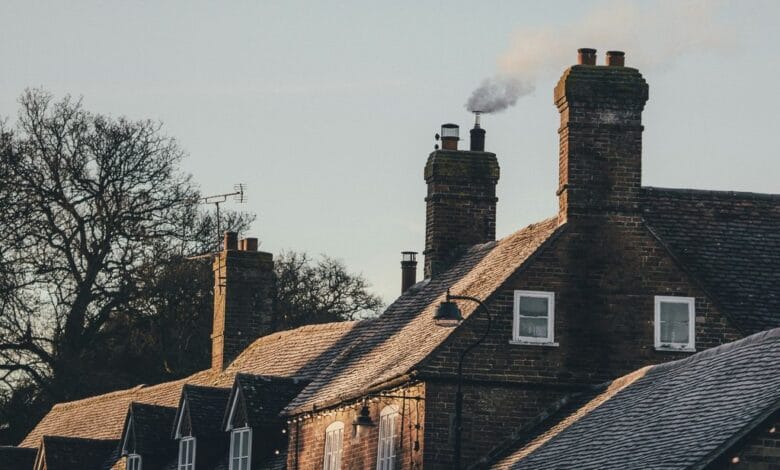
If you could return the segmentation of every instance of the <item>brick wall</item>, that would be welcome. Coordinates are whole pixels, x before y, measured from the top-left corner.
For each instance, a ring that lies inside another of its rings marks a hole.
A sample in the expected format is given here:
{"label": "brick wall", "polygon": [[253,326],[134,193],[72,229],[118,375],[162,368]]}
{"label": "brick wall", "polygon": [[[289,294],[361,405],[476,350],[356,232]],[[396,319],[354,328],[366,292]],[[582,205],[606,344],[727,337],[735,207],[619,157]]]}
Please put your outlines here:
{"label": "brick wall", "polygon": [[757,470],[780,470],[780,410],[776,412],[759,425],[749,434],[730,449],[723,453],[721,457],[708,467],[712,469]]}
{"label": "brick wall", "polygon": [[496,207],[497,200],[495,190],[500,171],[495,154],[484,152],[438,150],[430,154],[425,169],[425,179],[427,183],[426,216],[425,277],[430,277],[444,270],[469,247],[495,239]]}
{"label": "brick wall", "polygon": [[[657,351],[654,344],[654,295],[674,295],[696,298],[696,349],[701,350],[738,339],[741,335],[705,296],[703,292],[682,272],[636,216],[613,216],[580,218],[567,224],[566,230],[523,270],[513,275],[499,291],[486,302],[494,317],[492,332],[484,343],[470,354],[464,363],[464,376],[467,380],[503,382],[521,389],[523,385],[545,391],[538,396],[525,391],[501,392],[501,386],[488,386],[497,389],[488,406],[464,406],[464,420],[486,425],[480,429],[479,445],[464,446],[464,460],[468,461],[488,450],[482,444],[499,443],[505,436],[504,429],[524,425],[529,413],[512,410],[523,400],[532,400],[534,410],[542,409],[558,400],[562,392],[581,389],[583,385],[600,383],[618,377],[645,365],[664,362],[688,356],[693,353]],[[514,291],[516,290],[555,291],[555,346],[509,344],[512,335]],[[487,317],[480,311],[465,322],[422,368],[422,377],[455,377],[459,353],[487,327]],[[436,414],[440,408],[430,408],[427,444],[444,466],[451,445],[430,421],[442,418]],[[500,410],[501,421],[498,427],[490,410]],[[440,388],[430,388],[429,395],[438,392]],[[454,395],[443,401],[454,404]]]}
{"label": "brick wall", "polygon": [[212,340],[212,368],[222,370],[242,351],[257,338],[273,331],[275,327],[274,320],[275,276],[273,270],[273,258],[270,253],[242,250],[226,249],[219,253],[213,263],[214,279],[214,312]]}
{"label": "brick wall", "polygon": [[[425,385],[419,384],[383,392],[386,395],[403,396],[405,392],[408,399],[375,397],[369,401],[370,416],[376,425],[366,436],[358,440],[354,437],[352,423],[362,407],[362,402],[353,402],[336,409],[318,413],[299,422],[289,423],[288,430],[290,438],[287,467],[291,470],[304,470],[322,468],[325,449],[325,429],[334,422],[339,421],[344,422],[344,431],[341,468],[359,470],[376,468],[380,413],[385,406],[394,405],[400,413],[396,435],[396,453],[398,460],[398,469],[417,469],[422,468],[424,421],[426,401],[416,400],[411,397],[425,398]],[[418,423],[420,428],[416,429]]]}

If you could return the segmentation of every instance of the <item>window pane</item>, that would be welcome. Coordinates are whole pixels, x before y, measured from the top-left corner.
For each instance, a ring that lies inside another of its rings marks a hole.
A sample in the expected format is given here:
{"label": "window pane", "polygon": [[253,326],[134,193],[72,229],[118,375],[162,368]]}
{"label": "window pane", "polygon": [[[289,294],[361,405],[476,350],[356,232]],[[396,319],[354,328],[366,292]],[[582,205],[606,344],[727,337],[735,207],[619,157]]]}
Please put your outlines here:
{"label": "window pane", "polygon": [[548,299],[540,297],[531,297],[521,296],[519,302],[520,316],[539,317],[547,317],[548,313]]}
{"label": "window pane", "polygon": [[661,330],[660,334],[662,343],[689,343],[689,317],[688,304],[672,302],[662,302],[660,316]]}
{"label": "window pane", "polygon": [[527,317],[521,317],[519,320],[519,335],[524,337],[545,338],[548,336],[548,322],[547,318],[543,318],[535,317],[531,318]]}

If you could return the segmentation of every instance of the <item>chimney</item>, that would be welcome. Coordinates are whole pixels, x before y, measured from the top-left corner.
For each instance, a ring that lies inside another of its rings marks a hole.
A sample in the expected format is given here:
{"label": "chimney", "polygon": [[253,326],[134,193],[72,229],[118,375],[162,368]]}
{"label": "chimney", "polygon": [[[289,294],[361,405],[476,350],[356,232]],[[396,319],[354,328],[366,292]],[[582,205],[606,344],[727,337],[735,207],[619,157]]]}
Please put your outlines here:
{"label": "chimney", "polygon": [[416,258],[417,252],[407,251],[403,251],[401,263],[402,279],[401,294],[405,292],[416,283],[417,266],[417,262]]}
{"label": "chimney", "polygon": [[624,67],[624,53],[617,51],[608,52],[607,66],[595,66],[595,49],[579,49],[579,65],[574,65],[564,72],[554,91],[554,101],[560,113],[561,123],[559,130],[560,147],[559,158],[559,222],[566,222],[574,218],[615,213],[629,214],[638,212],[641,181],[642,121],[641,115],[648,96],[648,85],[637,69]]}
{"label": "chimney", "polygon": [[426,209],[426,234],[424,272],[426,278],[434,276],[448,268],[469,246],[495,240],[496,205],[497,201],[495,190],[500,172],[495,154],[483,151],[483,144],[481,150],[457,151],[457,139],[454,147],[447,144],[445,129],[454,129],[457,133],[457,125],[445,123],[442,127],[443,148],[430,153],[425,168],[424,175],[427,186]]}
{"label": "chimney", "polygon": [[470,151],[476,151],[483,152],[485,144],[485,137],[486,131],[480,127],[480,116],[481,112],[478,111],[474,113],[475,115],[475,121],[474,128],[470,130]]}
{"label": "chimney", "polygon": [[273,331],[275,327],[275,320],[273,306],[276,284],[275,280],[273,258],[271,254],[257,251],[258,242],[256,238],[249,238],[238,241],[236,232],[225,232],[223,250],[217,254],[213,263],[214,281],[214,302],[212,342],[212,370],[224,370],[236,356],[257,338]]}

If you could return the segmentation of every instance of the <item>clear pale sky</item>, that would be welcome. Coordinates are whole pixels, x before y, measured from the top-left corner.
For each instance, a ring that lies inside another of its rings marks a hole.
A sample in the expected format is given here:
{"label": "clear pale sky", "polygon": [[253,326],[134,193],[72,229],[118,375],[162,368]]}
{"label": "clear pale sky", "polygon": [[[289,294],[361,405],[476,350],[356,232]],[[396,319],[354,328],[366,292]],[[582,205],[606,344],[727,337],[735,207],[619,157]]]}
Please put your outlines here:
{"label": "clear pale sky", "polygon": [[266,251],[294,250],[327,254],[344,260],[352,271],[362,272],[388,303],[400,290],[400,250],[423,251],[425,218],[423,168],[440,123],[459,122],[465,136],[473,118],[463,107],[470,93],[483,79],[498,73],[518,75],[536,88],[507,111],[483,118],[489,151],[497,152],[502,171],[498,187],[498,237],[556,213],[558,119],[551,92],[562,70],[575,62],[577,47],[598,47],[600,64],[607,49],[625,50],[627,65],[639,67],[650,85],[650,98],[644,114],[644,185],[780,193],[780,161],[777,150],[780,65],[779,1],[702,2],[473,1],[162,1],[1,1],[0,6],[0,116],[15,118],[18,97],[26,87],[42,87],[58,95],[83,96],[85,107],[97,112],[163,121],[166,134],[176,137],[189,155],[182,164],[207,194],[229,191],[238,181],[248,185],[249,203],[231,207],[258,213],[253,231]]}

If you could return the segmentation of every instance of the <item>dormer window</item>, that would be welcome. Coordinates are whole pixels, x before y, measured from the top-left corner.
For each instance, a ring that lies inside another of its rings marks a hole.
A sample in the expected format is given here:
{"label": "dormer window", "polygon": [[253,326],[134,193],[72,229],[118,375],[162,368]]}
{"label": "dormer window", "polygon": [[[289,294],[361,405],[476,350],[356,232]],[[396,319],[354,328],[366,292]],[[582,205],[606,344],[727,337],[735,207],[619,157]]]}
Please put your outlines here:
{"label": "dormer window", "polygon": [[554,316],[555,294],[552,292],[516,290],[514,294],[514,315],[512,344],[541,344],[554,345]]}
{"label": "dormer window", "polygon": [[655,339],[655,347],[659,350],[670,350],[695,351],[695,299],[691,297],[661,296],[655,296],[655,319],[654,323]]}
{"label": "dormer window", "polygon": [[132,453],[133,454],[128,454],[127,459],[127,467],[126,465],[127,470],[142,470],[142,460],[140,455]]}
{"label": "dormer window", "polygon": [[248,426],[242,428],[234,429],[231,433],[230,458],[229,470],[249,470],[251,465],[252,431]]}
{"label": "dormer window", "polygon": [[196,441],[194,437],[190,436],[180,438],[179,449],[178,470],[195,470],[196,446]]}

